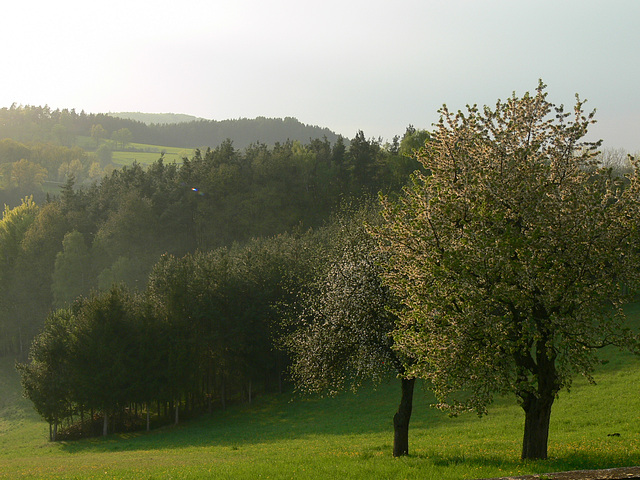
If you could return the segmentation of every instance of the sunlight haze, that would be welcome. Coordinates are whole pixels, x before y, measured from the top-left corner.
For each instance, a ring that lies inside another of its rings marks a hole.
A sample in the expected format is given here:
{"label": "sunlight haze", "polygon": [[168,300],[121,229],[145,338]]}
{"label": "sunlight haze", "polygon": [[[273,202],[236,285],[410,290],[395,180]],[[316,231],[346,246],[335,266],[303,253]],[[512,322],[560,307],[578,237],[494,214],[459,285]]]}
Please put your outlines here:
{"label": "sunlight haze", "polygon": [[437,110],[444,102],[451,108],[463,108],[466,103],[494,104],[497,99],[534,90],[540,77],[547,85],[551,102],[573,105],[575,92],[588,99],[587,110],[597,109],[598,124],[592,128],[592,137],[603,138],[605,147],[640,151],[640,62],[637,51],[640,46],[640,2],[635,0],[589,1],[380,1],[264,1],[246,0],[158,2],[135,0],[90,3],[73,0],[45,3],[26,0],[3,8],[4,25],[0,32],[6,68],[0,81],[0,107],[9,107],[12,103],[82,110],[93,113],[128,111],[183,113],[216,120],[246,117],[295,117],[304,123],[326,127],[350,138],[360,129],[366,136],[387,139],[403,134],[408,124],[427,129],[438,119]]}

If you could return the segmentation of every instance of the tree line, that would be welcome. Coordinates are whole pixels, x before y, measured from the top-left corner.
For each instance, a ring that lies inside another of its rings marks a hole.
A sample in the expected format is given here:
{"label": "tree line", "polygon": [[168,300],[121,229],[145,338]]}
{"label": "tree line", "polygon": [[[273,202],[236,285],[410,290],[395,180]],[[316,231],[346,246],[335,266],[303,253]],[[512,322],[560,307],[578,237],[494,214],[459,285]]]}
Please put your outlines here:
{"label": "tree line", "polygon": [[81,436],[95,434],[101,425],[103,434],[119,429],[142,428],[164,423],[178,423],[182,415],[225,407],[228,402],[242,400],[250,402],[255,392],[281,391],[286,361],[284,353],[272,347],[279,334],[281,310],[291,303],[310,275],[313,248],[307,235],[282,235],[269,239],[255,240],[245,245],[180,256],[164,255],[151,270],[147,288],[140,293],[115,285],[108,290],[77,299],[71,306],[52,311],[31,347],[30,362],[19,365],[26,395],[32,400],[37,411],[50,423],[51,440],[58,439],[58,426],[63,424],[67,435]]}
{"label": "tree line", "polygon": [[113,283],[123,283],[131,288],[144,289],[151,268],[164,253],[180,256],[198,250],[204,251],[247,241],[255,237],[270,237],[278,234],[321,225],[342,201],[380,190],[398,190],[415,163],[401,152],[418,133],[410,129],[394,150],[358,133],[348,148],[342,141],[315,140],[305,145],[298,142],[288,142],[270,147],[260,143],[239,151],[230,141],[184,160],[181,165],[163,163],[161,159],[147,168],[137,165],[116,170],[93,185],[78,188],[71,176],[64,185],[59,196],[37,202],[29,196],[14,208],[6,207],[0,224],[0,332],[0,353],[24,355],[30,340],[39,329],[50,308],[67,306],[79,295],[86,295],[94,289],[106,289]]}
{"label": "tree line", "polygon": [[176,123],[163,123],[147,124],[141,121],[99,113],[78,112],[74,109],[52,109],[47,106],[15,105],[0,108],[0,138],[11,138],[17,141],[27,143],[51,143],[70,147],[76,145],[79,137],[91,137],[91,130],[94,125],[101,125],[109,138],[115,132],[125,129],[130,131],[132,142],[184,148],[216,147],[227,139],[231,139],[237,147],[243,149],[256,142],[264,143],[271,146],[278,142],[292,141],[307,142],[311,139],[326,137],[332,144],[337,140],[339,135],[329,129],[305,124],[290,116],[283,119],[259,117],[254,119],[205,120],[199,119]]}

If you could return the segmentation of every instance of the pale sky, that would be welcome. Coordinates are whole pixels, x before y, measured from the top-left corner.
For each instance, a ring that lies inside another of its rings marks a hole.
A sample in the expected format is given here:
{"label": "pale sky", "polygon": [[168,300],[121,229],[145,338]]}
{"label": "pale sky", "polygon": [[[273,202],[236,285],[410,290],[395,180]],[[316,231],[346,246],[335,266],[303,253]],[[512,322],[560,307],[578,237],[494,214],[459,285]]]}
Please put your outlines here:
{"label": "pale sky", "polygon": [[548,86],[549,100],[572,107],[575,93],[588,100],[587,109],[597,109],[598,124],[591,129],[592,136],[604,139],[604,147],[640,151],[640,0],[328,0],[309,2],[302,0],[112,0],[108,2],[20,0],[3,5],[0,39],[3,67],[0,76],[0,107],[9,107],[12,103],[84,110],[89,113],[128,111],[184,113],[215,120],[246,117],[295,117],[304,123],[326,127],[351,139],[361,129],[366,136],[387,139],[403,134],[408,125],[429,129],[438,118],[437,110],[444,102],[453,110],[470,103],[494,105],[497,99],[534,90],[540,77]]}

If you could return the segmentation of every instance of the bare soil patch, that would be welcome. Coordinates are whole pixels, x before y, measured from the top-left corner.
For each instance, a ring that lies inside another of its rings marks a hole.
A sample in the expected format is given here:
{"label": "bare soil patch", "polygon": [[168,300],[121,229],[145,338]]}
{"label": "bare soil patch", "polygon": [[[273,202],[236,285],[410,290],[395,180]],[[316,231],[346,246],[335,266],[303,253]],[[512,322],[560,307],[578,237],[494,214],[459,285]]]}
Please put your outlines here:
{"label": "bare soil patch", "polygon": [[640,466],[628,467],[597,470],[584,470],[538,474],[522,476],[501,477],[492,479],[479,479],[482,480],[570,480],[621,480],[640,479]]}

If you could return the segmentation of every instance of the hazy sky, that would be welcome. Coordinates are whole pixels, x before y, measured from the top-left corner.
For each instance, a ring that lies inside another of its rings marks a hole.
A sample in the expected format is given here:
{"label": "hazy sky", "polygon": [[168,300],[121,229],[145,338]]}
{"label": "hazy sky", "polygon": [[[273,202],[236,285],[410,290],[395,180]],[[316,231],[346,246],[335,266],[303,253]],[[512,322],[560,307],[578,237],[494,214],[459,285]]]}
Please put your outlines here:
{"label": "hazy sky", "polygon": [[547,83],[550,101],[573,105],[575,92],[588,99],[587,108],[597,110],[598,124],[591,129],[594,136],[605,139],[605,146],[640,151],[640,1],[636,0],[414,0],[278,0],[182,0],[178,1],[112,0],[108,2],[20,0],[3,5],[0,39],[3,67],[0,77],[0,108],[14,103],[76,109],[94,113],[129,111],[184,113],[212,119],[294,116],[304,123],[325,126],[351,139],[360,128],[367,137],[391,138],[403,134],[408,124],[427,129],[438,119],[437,110],[444,103],[455,110],[471,103],[493,105],[497,99],[534,90],[540,77]]}

